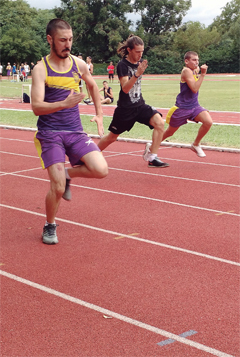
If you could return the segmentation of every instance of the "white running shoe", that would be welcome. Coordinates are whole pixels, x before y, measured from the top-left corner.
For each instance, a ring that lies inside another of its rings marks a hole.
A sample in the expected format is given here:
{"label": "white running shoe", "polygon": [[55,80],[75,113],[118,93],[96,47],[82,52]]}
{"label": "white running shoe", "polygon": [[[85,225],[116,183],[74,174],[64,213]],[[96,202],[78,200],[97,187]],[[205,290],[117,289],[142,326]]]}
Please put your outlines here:
{"label": "white running shoe", "polygon": [[57,225],[55,224],[48,224],[43,227],[43,234],[42,232],[43,243],[53,245],[58,243],[58,238],[56,233],[56,229]]}
{"label": "white running shoe", "polygon": [[194,146],[192,143],[191,148],[191,150],[195,152],[199,157],[205,157],[206,155],[200,146]]}
{"label": "white running shoe", "polygon": [[146,142],[145,150],[143,154],[143,158],[145,161],[149,161],[150,148],[151,144],[149,141],[147,144]]}

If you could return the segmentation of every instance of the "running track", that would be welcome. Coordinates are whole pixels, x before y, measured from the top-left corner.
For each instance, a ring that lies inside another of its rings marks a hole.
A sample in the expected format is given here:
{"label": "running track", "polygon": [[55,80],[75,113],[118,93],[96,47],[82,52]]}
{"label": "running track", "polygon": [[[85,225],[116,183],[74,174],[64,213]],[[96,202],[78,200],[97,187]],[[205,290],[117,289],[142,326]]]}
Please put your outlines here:
{"label": "running track", "polygon": [[74,179],[72,186],[73,198],[71,202],[62,201],[57,217],[59,244],[55,246],[44,245],[41,241],[41,233],[45,218],[44,200],[49,184],[46,171],[42,171],[33,143],[33,132],[0,129],[1,145],[1,290],[1,357],[175,357],[240,356],[239,306],[240,302],[239,259],[239,153],[208,151],[206,158],[200,159],[190,150],[171,147],[160,147],[159,156],[171,165],[165,169],[149,169],[141,156],[144,149],[144,144],[115,142],[104,153],[109,165],[109,174],[104,180],[84,179]]}

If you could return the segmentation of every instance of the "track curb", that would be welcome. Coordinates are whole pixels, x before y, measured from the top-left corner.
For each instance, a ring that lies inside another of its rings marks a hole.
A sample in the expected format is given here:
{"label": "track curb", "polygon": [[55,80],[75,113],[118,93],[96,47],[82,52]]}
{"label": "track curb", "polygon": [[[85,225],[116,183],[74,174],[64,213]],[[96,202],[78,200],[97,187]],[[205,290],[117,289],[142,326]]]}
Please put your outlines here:
{"label": "track curb", "polygon": [[[201,146],[204,150],[215,151],[223,152],[240,153],[240,149],[220,147],[208,146],[201,145]],[[7,129],[17,130],[30,131],[34,132],[38,129],[36,128],[23,127],[4,125],[0,125],[0,128]],[[191,146],[190,144],[176,143],[167,142],[163,142],[162,141],[161,146],[171,147],[184,148],[188,148],[188,150]],[[152,141],[140,139],[124,138],[118,138],[117,141],[122,142],[129,142],[134,143],[145,144]],[[98,135],[93,134],[89,134],[88,133],[89,137],[98,139],[101,137]]]}

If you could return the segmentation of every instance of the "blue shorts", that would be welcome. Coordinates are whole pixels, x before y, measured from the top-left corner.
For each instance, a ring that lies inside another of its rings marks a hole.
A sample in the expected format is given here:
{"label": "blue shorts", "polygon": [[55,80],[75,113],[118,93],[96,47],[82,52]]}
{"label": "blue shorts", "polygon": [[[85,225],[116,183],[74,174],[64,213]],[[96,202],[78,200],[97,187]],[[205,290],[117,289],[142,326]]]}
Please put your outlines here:
{"label": "blue shorts", "polygon": [[195,121],[195,119],[202,111],[206,111],[206,109],[200,106],[194,107],[196,108],[188,109],[178,108],[177,106],[173,106],[168,112],[166,118],[166,123],[167,123],[172,127],[179,127],[187,123],[187,120]]}
{"label": "blue shorts", "polygon": [[44,169],[56,163],[65,162],[65,155],[67,155],[72,166],[84,164],[80,160],[83,156],[90,152],[95,151],[101,151],[98,147],[86,133],[82,132],[72,132],[50,131],[43,130],[35,132],[34,142],[40,158],[43,169]]}

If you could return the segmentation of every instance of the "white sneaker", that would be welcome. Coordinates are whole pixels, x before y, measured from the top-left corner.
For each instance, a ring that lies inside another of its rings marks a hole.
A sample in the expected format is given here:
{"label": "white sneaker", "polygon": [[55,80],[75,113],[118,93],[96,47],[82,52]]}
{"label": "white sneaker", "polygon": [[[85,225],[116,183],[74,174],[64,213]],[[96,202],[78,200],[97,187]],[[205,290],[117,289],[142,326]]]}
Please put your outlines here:
{"label": "white sneaker", "polygon": [[149,161],[148,157],[149,159],[150,149],[151,144],[149,141],[147,144],[146,142],[145,150],[143,154],[143,158],[145,161]]}
{"label": "white sneaker", "polygon": [[43,243],[52,245],[53,244],[57,244],[58,242],[58,238],[56,232],[56,227],[59,225],[53,224],[48,224],[43,227],[43,234],[42,232]]}
{"label": "white sneaker", "polygon": [[205,157],[206,155],[202,149],[198,144],[198,146],[194,146],[192,143],[191,148],[191,150],[195,152],[199,157]]}

